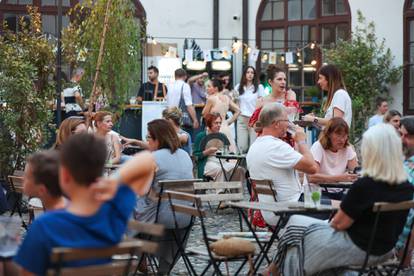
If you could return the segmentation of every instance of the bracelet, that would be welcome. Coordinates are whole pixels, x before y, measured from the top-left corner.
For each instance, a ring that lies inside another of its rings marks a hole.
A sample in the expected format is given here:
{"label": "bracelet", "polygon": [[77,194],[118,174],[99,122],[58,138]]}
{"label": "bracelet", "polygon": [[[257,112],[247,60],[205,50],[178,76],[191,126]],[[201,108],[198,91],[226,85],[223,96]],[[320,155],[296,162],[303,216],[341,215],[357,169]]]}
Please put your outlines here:
{"label": "bracelet", "polygon": [[301,144],[306,145],[307,144],[305,140],[301,140],[303,141],[298,141],[297,144],[299,145],[303,145]]}

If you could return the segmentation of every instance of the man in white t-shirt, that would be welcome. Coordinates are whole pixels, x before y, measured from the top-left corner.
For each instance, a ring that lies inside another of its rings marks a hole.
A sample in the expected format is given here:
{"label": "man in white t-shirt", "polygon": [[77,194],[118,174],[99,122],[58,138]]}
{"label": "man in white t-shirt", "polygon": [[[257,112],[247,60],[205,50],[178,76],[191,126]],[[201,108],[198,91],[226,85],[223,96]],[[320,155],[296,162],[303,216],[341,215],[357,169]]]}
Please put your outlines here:
{"label": "man in white t-shirt", "polygon": [[[259,117],[259,121],[263,129],[262,135],[256,139],[250,148],[246,157],[247,165],[251,178],[255,180],[259,180],[272,179],[277,194],[276,197],[278,202],[293,201],[298,201],[302,192],[302,188],[297,175],[296,170],[309,174],[313,174],[317,172],[317,165],[310,152],[306,142],[306,135],[301,127],[296,126],[294,137],[296,143],[298,147],[299,152],[295,151],[292,147],[281,139],[286,133],[289,123],[288,116],[284,106],[278,103],[268,103],[263,108]],[[267,223],[274,225],[275,221],[274,217],[271,213],[263,212],[263,216]],[[266,196],[261,196],[258,201],[274,201]]]}
{"label": "man in white t-shirt", "polygon": [[370,128],[370,127],[383,122],[383,119],[384,115],[388,110],[388,103],[386,99],[382,97],[378,97],[376,100],[377,113],[370,118],[368,122],[368,128]]}
{"label": "man in white t-shirt", "polygon": [[175,82],[168,87],[167,100],[168,107],[172,107],[174,106],[179,107],[181,97],[183,97],[188,113],[192,120],[193,124],[193,128],[196,129],[200,126],[197,119],[196,114],[192,101],[191,89],[189,85],[185,82],[187,75],[186,71],[180,68],[175,71]]}

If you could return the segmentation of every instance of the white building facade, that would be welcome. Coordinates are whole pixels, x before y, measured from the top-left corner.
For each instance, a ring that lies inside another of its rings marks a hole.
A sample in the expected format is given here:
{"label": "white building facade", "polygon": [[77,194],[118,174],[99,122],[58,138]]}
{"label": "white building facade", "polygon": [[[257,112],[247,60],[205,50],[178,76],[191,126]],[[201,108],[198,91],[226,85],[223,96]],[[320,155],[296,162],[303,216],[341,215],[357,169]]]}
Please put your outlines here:
{"label": "white building facade", "polygon": [[[410,66],[414,53],[414,11],[412,7],[412,0],[256,0],[176,0],[172,1],[154,0],[141,0],[148,24],[146,29],[147,35],[162,43],[176,43],[179,57],[184,57],[183,47],[184,39],[194,39],[201,49],[209,49],[226,47],[231,49],[234,39],[243,40],[251,49],[257,48],[264,51],[274,51],[282,53],[289,51],[300,51],[302,55],[298,66],[291,65],[287,66],[289,71],[288,76],[290,86],[303,95],[307,88],[314,86],[316,68],[312,69],[308,65],[316,58],[320,61],[321,57],[311,53],[307,49],[299,49],[308,43],[315,41],[323,47],[328,47],[338,39],[346,39],[350,37],[350,33],[357,23],[357,13],[359,9],[369,22],[373,21],[376,26],[376,34],[379,39],[385,38],[386,46],[390,48],[394,57],[394,65],[399,66],[404,65],[404,75],[399,83],[390,87],[393,100],[391,107],[409,114],[414,114],[414,73]],[[233,70],[234,84],[240,80],[243,64],[242,51],[234,55]],[[255,64],[259,70],[266,67],[266,63],[260,61]]]}

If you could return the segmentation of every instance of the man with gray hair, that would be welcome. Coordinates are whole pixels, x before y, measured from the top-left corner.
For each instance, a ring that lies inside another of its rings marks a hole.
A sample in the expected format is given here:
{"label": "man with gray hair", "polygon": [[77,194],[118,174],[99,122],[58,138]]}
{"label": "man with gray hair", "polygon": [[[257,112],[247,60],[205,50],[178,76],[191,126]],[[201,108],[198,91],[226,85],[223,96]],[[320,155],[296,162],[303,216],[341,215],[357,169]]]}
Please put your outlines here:
{"label": "man with gray hair", "polygon": [[[296,171],[298,170],[308,174],[313,174],[317,172],[318,168],[314,160],[306,142],[306,135],[301,127],[295,125],[295,130],[294,139],[298,147],[298,152],[280,138],[285,137],[289,124],[288,115],[283,105],[276,103],[269,103],[264,106],[259,116],[259,124],[262,129],[262,135],[256,139],[249,149],[246,157],[247,165],[251,178],[255,180],[260,180],[271,179],[275,188],[277,201],[283,202],[290,201],[298,201],[301,195],[302,189]],[[263,212],[263,216],[267,223],[273,225],[275,217],[269,213]],[[263,197],[258,199],[261,201],[272,201],[272,199]]]}
{"label": "man with gray hair", "polygon": [[[414,116],[404,116],[400,121],[401,126],[400,129],[401,137],[404,151],[406,159],[404,162],[404,168],[407,174],[409,182],[414,186]],[[405,244],[408,236],[410,232],[410,227],[412,222],[414,218],[414,210],[411,209],[407,218],[407,220],[402,232],[397,242],[396,247],[399,256],[402,257]],[[405,260],[404,261],[404,265],[409,266],[411,261],[414,244],[411,242],[409,250]],[[413,240],[413,237],[410,239]]]}

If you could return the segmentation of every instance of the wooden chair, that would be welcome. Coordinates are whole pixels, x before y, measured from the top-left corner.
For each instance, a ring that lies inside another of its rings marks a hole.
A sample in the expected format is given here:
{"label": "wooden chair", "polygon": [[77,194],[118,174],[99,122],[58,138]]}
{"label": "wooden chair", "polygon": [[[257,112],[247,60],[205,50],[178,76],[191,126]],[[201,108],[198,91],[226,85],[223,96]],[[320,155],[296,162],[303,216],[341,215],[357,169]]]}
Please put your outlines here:
{"label": "wooden chair", "polygon": [[409,200],[411,201],[406,201],[397,203],[393,203],[379,202],[374,204],[373,208],[373,212],[376,213],[374,224],[371,233],[366,254],[363,265],[359,267],[352,267],[346,268],[350,270],[359,271],[359,275],[362,275],[366,273],[369,275],[384,275],[383,272],[387,275],[398,275],[401,270],[403,266],[403,263],[408,251],[410,243],[411,235],[414,223],[414,219],[410,226],[410,231],[405,244],[402,259],[397,263],[385,263],[374,266],[368,266],[368,262],[371,251],[374,244],[375,236],[378,228],[378,224],[381,214],[388,212],[393,212],[407,210],[414,208],[414,200]]}
{"label": "wooden chair", "polygon": [[[150,195],[151,199],[157,202],[157,206],[155,223],[159,223],[159,214],[161,206],[161,201],[166,201],[169,199],[165,193],[166,190],[178,191],[179,192],[184,192],[192,194],[194,193],[194,183],[203,181],[200,179],[181,179],[179,180],[162,180],[158,181],[159,188],[159,192],[157,193],[151,190]],[[181,239],[181,243],[183,243],[187,240],[193,225],[193,220],[191,220],[190,224],[187,228],[183,229],[184,233]],[[152,256],[149,257],[151,266],[158,270],[157,259]],[[176,234],[174,229],[166,229],[166,237]],[[174,257],[173,264],[177,261],[180,256],[179,250]],[[169,268],[170,272],[173,268],[173,266]]]}
{"label": "wooden chair", "polygon": [[[176,240],[187,268],[189,275],[197,275],[189,258],[191,256],[202,260],[206,260],[208,263],[201,275],[205,275],[210,267],[213,266],[214,270],[214,275],[222,275],[220,268],[220,264],[224,262],[243,262],[235,274],[235,276],[239,274],[246,263],[251,256],[246,256],[226,257],[217,255],[210,250],[210,244],[211,240],[209,239],[204,221],[206,214],[202,206],[202,195],[194,195],[186,193],[170,191],[165,191],[172,207],[175,222],[177,227],[176,213],[182,213],[190,215],[195,218],[199,218],[205,247],[197,248],[192,247],[187,249],[183,248],[181,244],[178,244],[179,240]],[[181,204],[174,203],[174,200],[180,200]]]}
{"label": "wooden chair", "polygon": [[[199,195],[202,202],[212,202],[235,201],[240,201],[244,199],[243,190],[243,186],[241,182],[237,181],[231,182],[196,182],[193,184],[195,193]],[[224,190],[223,194],[218,192]],[[205,193],[209,191],[212,191],[212,193]]]}
{"label": "wooden chair", "polygon": [[10,216],[13,216],[16,211],[21,219],[23,227],[27,229],[27,225],[22,216],[23,210],[23,171],[16,170],[13,175],[9,175],[8,178],[9,187],[9,191],[7,195],[7,196],[8,201],[13,194],[15,200],[13,205],[11,209],[11,213]]}
{"label": "wooden chair", "polygon": [[[133,233],[134,237],[146,241],[150,241],[154,238],[161,237],[165,234],[165,227],[160,224],[156,224],[140,222],[135,220],[130,220],[128,224],[128,231]],[[136,275],[141,267],[143,267],[146,262],[149,266],[154,274],[157,270],[157,265],[154,261],[154,259],[151,254],[142,254],[139,259],[139,261],[136,267],[134,275]]]}
{"label": "wooden chair", "polygon": [[[48,269],[47,275],[69,275],[107,276],[122,275],[129,275],[130,268],[137,264],[134,256],[141,253],[155,253],[158,247],[157,243],[139,240],[128,240],[114,246],[103,248],[86,248],[82,249],[78,248],[55,248],[52,250],[51,261],[53,268]],[[65,263],[69,262],[80,261],[91,259],[112,259],[113,260],[107,263],[96,265],[89,265],[78,267],[64,267]]]}

